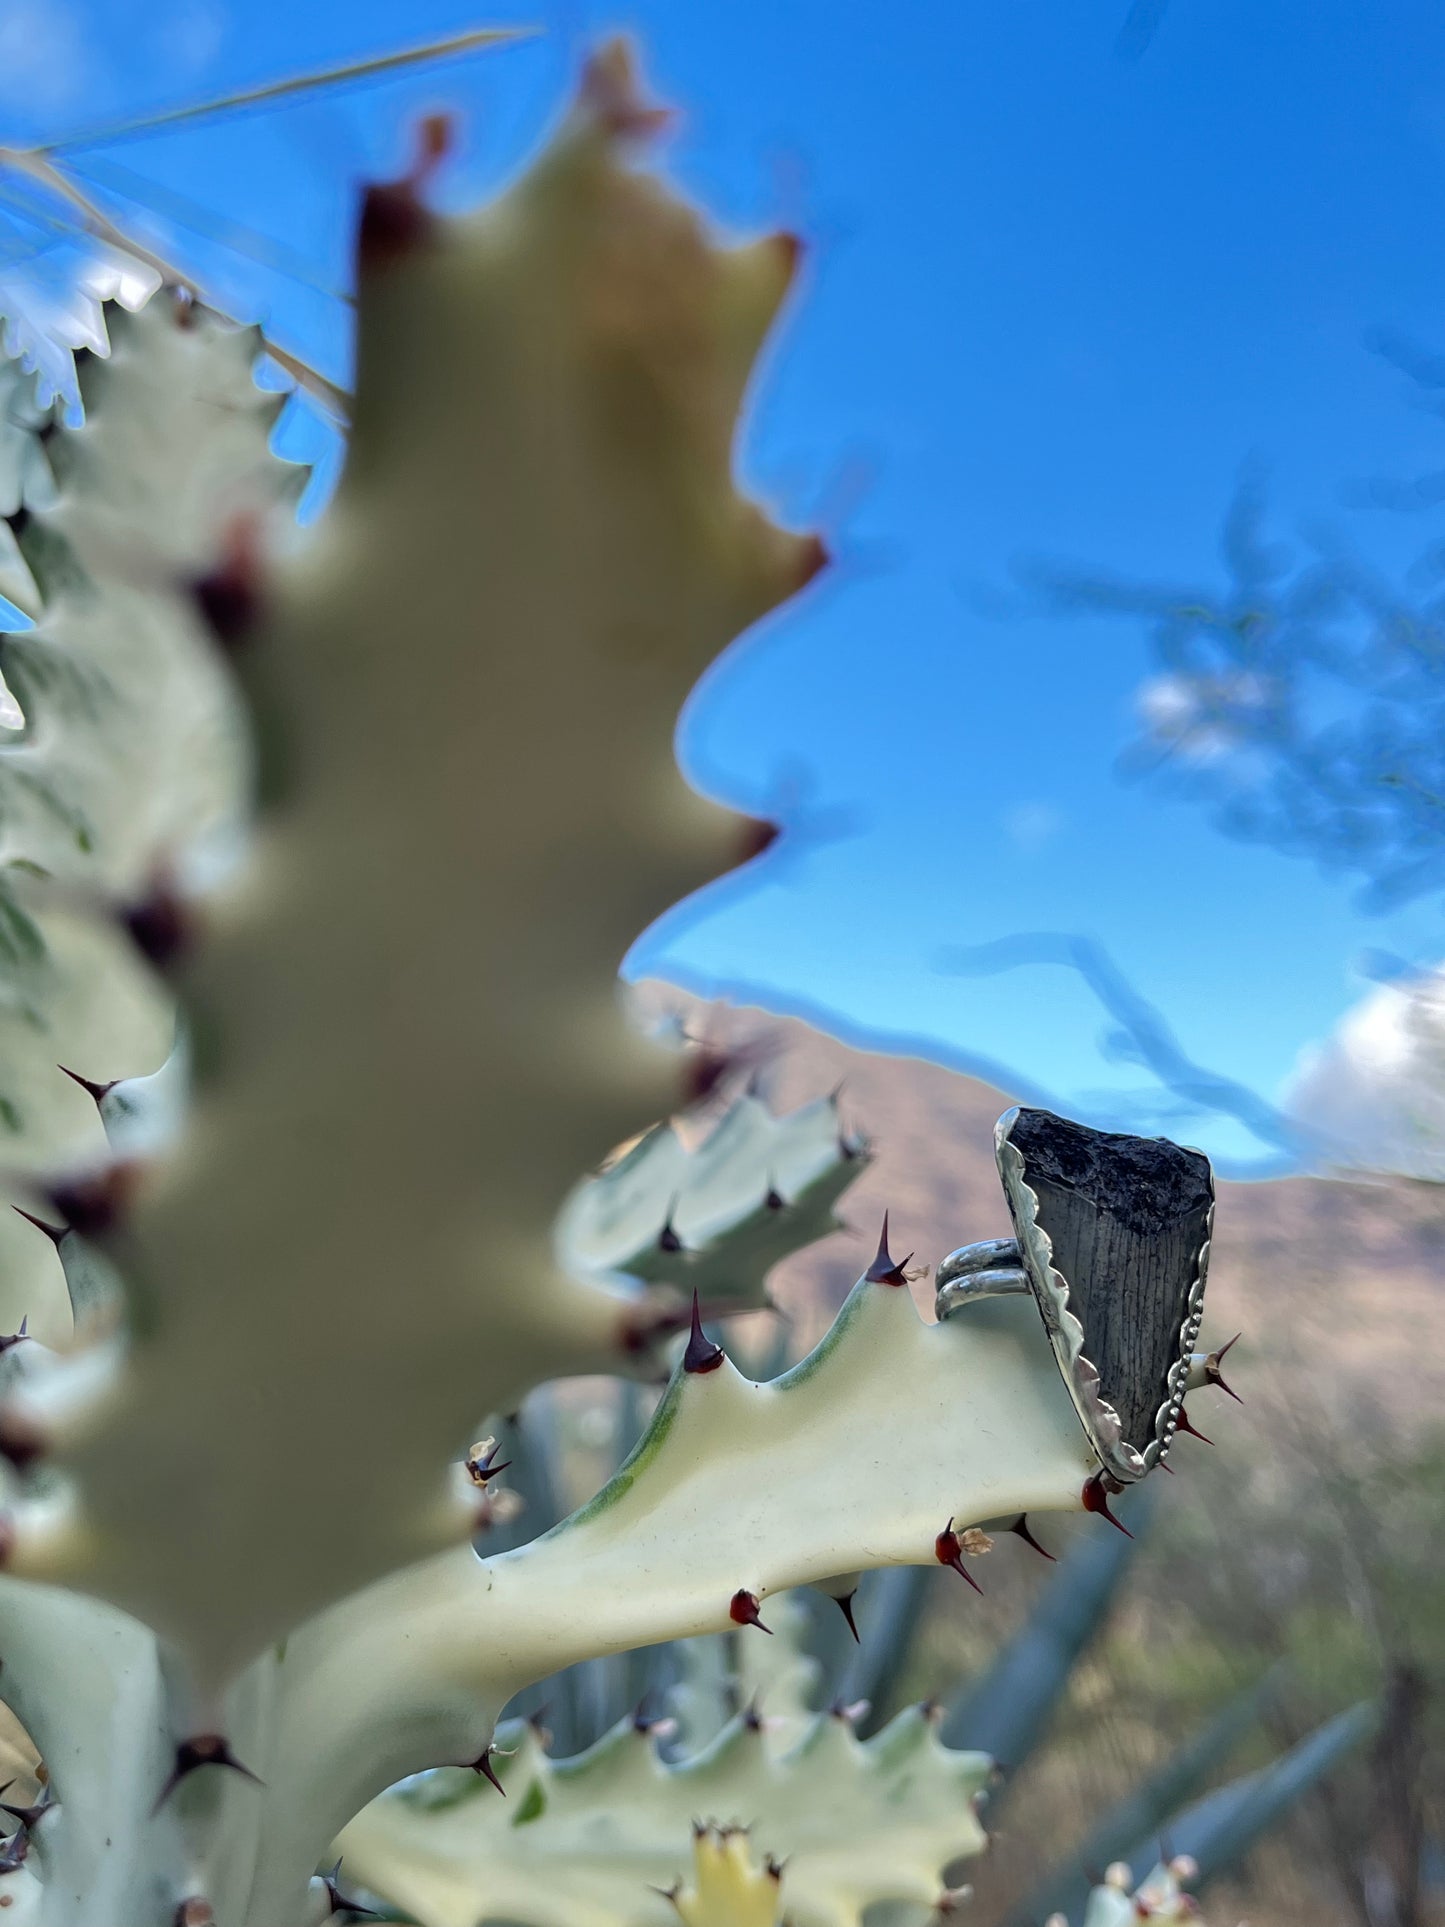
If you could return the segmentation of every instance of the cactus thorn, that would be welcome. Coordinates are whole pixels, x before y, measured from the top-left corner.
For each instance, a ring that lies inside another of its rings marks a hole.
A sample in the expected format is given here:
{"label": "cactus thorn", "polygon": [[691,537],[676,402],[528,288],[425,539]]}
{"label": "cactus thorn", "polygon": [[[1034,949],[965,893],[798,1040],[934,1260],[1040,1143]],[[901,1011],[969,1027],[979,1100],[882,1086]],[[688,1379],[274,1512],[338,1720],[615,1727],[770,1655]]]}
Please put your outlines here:
{"label": "cactus thorn", "polygon": [[[48,1813],[59,1806],[48,1785],[43,1788],[40,1801],[36,1804],[22,1807],[0,1802],[0,1810],[15,1818],[28,1833],[33,1832],[39,1821]],[[8,1791],[11,1781],[1,1791]]]}
{"label": "cactus thorn", "polygon": [[217,1732],[193,1736],[176,1744],[172,1769],[152,1809],[153,1815],[158,1813],[176,1787],[193,1772],[208,1766],[220,1766],[235,1772],[259,1786],[264,1784],[256,1774],[236,1758],[224,1736]]}
{"label": "cactus thorn", "polygon": [[888,1247],[889,1225],[889,1214],[885,1211],[877,1251],[864,1276],[866,1282],[898,1287],[906,1284],[905,1267],[914,1254],[910,1252],[905,1260],[895,1264]]}
{"label": "cactus thorn", "polygon": [[726,1357],[723,1349],[708,1338],[703,1328],[699,1297],[695,1288],[692,1299],[691,1330],[683,1360],[683,1368],[686,1373],[696,1375],[709,1373],[719,1368]]}
{"label": "cactus thorn", "polygon": [[835,1602],[842,1612],[855,1642],[861,1645],[861,1639],[853,1611],[853,1602],[856,1597],[856,1587],[853,1592],[840,1596],[835,1596]]}
{"label": "cactus thorn", "polygon": [[257,524],[253,516],[235,516],[225,532],[221,554],[215,567],[192,584],[192,594],[197,608],[216,640],[225,650],[233,650],[246,639],[254,625],[259,611],[260,558]]}
{"label": "cactus thorn", "polygon": [[434,219],[420,196],[452,145],[452,120],[445,114],[425,116],[418,125],[416,154],[408,171],[400,180],[371,185],[364,196],[357,238],[358,265],[365,270],[387,267],[419,249],[434,231]]}
{"label": "cactus thorn", "polygon": [[1157,1468],[1174,1477],[1174,1468],[1167,1462],[1167,1458],[1162,1455],[1156,1461]]}
{"label": "cactus thorn", "polygon": [[935,1537],[935,1555],[939,1563],[950,1567],[959,1573],[973,1589],[981,1594],[983,1589],[968,1571],[963,1558],[963,1541],[954,1530],[954,1520],[950,1518],[945,1529]]}
{"label": "cactus thorn", "polygon": [[938,1724],[942,1717],[943,1709],[941,1701],[935,1698],[931,1697],[918,1703],[919,1714],[927,1724],[934,1725]]}
{"label": "cactus thorn", "polygon": [[657,1249],[662,1252],[671,1254],[680,1252],[684,1249],[683,1242],[674,1228],[673,1218],[679,1199],[674,1198],[668,1212],[665,1222],[659,1233],[656,1241]]}
{"label": "cactus thorn", "polygon": [[28,1314],[23,1316],[17,1329],[13,1334],[0,1334],[0,1356],[2,1356],[17,1344],[24,1342],[29,1339]]}
{"label": "cactus thorn", "polygon": [[1037,1539],[1028,1525],[1026,1513],[1020,1513],[1017,1518],[1007,1529],[1047,1560],[1056,1563],[1056,1556],[1049,1552]]}
{"label": "cactus thorn", "polygon": [[56,1226],[38,1217],[17,1205],[12,1205],[12,1209],[20,1216],[45,1234],[57,1248],[68,1234],[71,1228],[68,1224]]}
{"label": "cactus thorn", "polygon": [[491,1764],[491,1759],[496,1747],[490,1744],[472,1761],[467,1763],[472,1771],[488,1780],[503,1798],[507,1797],[505,1789]]}
{"label": "cactus thorn", "polygon": [[779,230],[768,237],[770,245],[777,251],[784,263],[785,269],[790,278],[796,272],[798,264],[806,250],[806,244],[801,236],[790,230]]}
{"label": "cactus thorn", "polygon": [[133,1197],[138,1172],[134,1162],[118,1162],[97,1173],[56,1186],[49,1193],[49,1201],[68,1226],[82,1236],[99,1237],[115,1229]]}
{"label": "cactus thorn", "polygon": [[764,1870],[768,1878],[776,1883],[780,1883],[788,1863],[787,1859],[779,1860],[770,1854],[766,1858],[764,1865]]}
{"label": "cactus thorn", "polygon": [[168,883],[159,880],[153,884],[149,895],[121,910],[120,920],[143,957],[162,972],[178,959],[193,935],[193,920],[179,896]]}
{"label": "cactus thorn", "polygon": [[736,1625],[756,1628],[771,1635],[772,1630],[764,1625],[760,1617],[760,1601],[754,1593],[744,1588],[734,1593],[729,1604],[729,1617]]}
{"label": "cactus thorn", "polygon": [[784,1211],[790,1208],[789,1201],[777,1190],[776,1185],[770,1182],[765,1199],[765,1208],[774,1213]]}
{"label": "cactus thorn", "polygon": [[380,1918],[376,1911],[341,1893],[339,1885],[339,1878],[342,1861],[338,1858],[333,1867],[321,1877],[327,1895],[330,1915],[346,1912],[362,1918]]}
{"label": "cactus thorn", "polygon": [[743,1728],[751,1734],[761,1734],[764,1728],[764,1722],[759,1711],[756,1694],[754,1695],[743,1709],[740,1716]]}
{"label": "cactus thorn", "polygon": [[808,586],[830,564],[832,557],[823,539],[815,533],[801,538],[800,543],[797,577],[794,586],[795,593]]}
{"label": "cactus thorn", "polygon": [[1117,1529],[1132,1539],[1134,1535],[1118,1518],[1109,1505],[1109,1488],[1105,1483],[1105,1474],[1098,1472],[1085,1481],[1081,1494],[1081,1502],[1085,1510],[1105,1518]]}
{"label": "cactus thorn", "polygon": [[769,819],[744,817],[742,821],[738,839],[738,863],[743,864],[756,860],[771,849],[781,835],[781,827]]}
{"label": "cactus thorn", "polygon": [[871,1709],[871,1701],[866,1698],[860,1698],[847,1703],[840,1697],[831,1703],[828,1710],[831,1717],[851,1727],[865,1718]]}
{"label": "cactus thorn", "polygon": [[1213,1445],[1213,1441],[1195,1427],[1188,1417],[1182,1403],[1176,1416],[1176,1425],[1178,1430],[1196,1438],[1205,1443]]}
{"label": "cactus thorn", "polygon": [[1234,1336],[1216,1351],[1207,1356],[1204,1368],[1205,1377],[1210,1384],[1224,1391],[1237,1402],[1245,1403],[1222,1376],[1221,1361],[1243,1334],[1237,1331]]}
{"label": "cactus thorn", "polygon": [[57,1069],[88,1093],[98,1107],[104,1099],[120,1080],[111,1080],[100,1082],[87,1078],[63,1065],[58,1065]]}
{"label": "cactus thorn", "polygon": [[[0,1409],[0,1455],[18,1472],[23,1473],[41,1457],[45,1448],[45,1437],[34,1420],[11,1409]],[[6,1521],[8,1535],[4,1545],[4,1552],[7,1557],[13,1543],[13,1533]]]}

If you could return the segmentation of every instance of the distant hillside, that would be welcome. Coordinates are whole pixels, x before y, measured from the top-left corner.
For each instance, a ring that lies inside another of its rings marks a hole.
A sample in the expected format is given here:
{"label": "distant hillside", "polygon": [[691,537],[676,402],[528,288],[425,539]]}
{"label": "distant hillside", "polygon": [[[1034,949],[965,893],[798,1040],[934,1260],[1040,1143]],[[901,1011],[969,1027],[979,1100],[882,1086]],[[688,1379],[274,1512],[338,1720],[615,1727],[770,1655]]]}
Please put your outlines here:
{"label": "distant hillside", "polygon": [[[1338,1416],[1384,1403],[1398,1416],[1436,1417],[1445,1405],[1445,1186],[1302,1178],[1220,1186],[1204,1336],[1216,1344],[1241,1327],[1247,1334],[1230,1363],[1242,1390],[1268,1376],[1278,1394],[1327,1401]],[[993,1161],[992,1125],[1013,1099],[983,1083],[921,1059],[892,1057],[852,1048],[801,1023],[753,1009],[703,1004],[668,986],[652,983],[638,991],[645,1009],[682,1013],[690,1033],[720,1048],[762,1047],[759,1087],[778,1110],[842,1085],[844,1119],[874,1140],[875,1160],[842,1202],[849,1230],[801,1254],[774,1275],[774,1292],[811,1338],[868,1260],[885,1207],[891,1214],[896,1256],[912,1248],[930,1266],[958,1243],[1008,1233],[1009,1223]],[[919,1302],[931,1302],[929,1287],[918,1285]]]}

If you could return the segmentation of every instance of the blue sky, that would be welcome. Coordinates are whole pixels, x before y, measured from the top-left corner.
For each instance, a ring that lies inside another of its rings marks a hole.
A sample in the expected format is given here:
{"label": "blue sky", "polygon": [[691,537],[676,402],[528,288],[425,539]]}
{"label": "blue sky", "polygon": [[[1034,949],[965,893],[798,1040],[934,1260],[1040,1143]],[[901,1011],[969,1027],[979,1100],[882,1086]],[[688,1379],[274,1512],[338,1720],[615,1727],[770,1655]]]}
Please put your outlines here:
{"label": "blue sky", "polygon": [[[812,244],[798,298],[761,374],[740,457],[747,479],[788,521],[826,527],[839,562],[816,589],[726,658],[693,699],[679,738],[685,766],[705,789],[799,826],[773,856],[649,935],[633,965],[814,1016],[829,1026],[943,1057],[1100,1122],[1172,1130],[1239,1171],[1272,1169],[1289,1156],[1262,1121],[1300,1057],[1362,995],[1361,955],[1381,949],[1423,964],[1445,957],[1440,905],[1365,918],[1349,881],[1321,876],[1308,861],[1224,839],[1196,805],[1118,775],[1150,655],[1125,623],[1000,612],[1021,563],[1043,556],[1184,584],[1217,581],[1217,530],[1243,463],[1262,461],[1282,533],[1334,523],[1387,564],[1414,552],[1423,530],[1342,507],[1343,484],[1440,466],[1442,428],[1364,343],[1380,325],[1445,348],[1445,13],[1418,0],[1171,0],[1142,58],[1115,49],[1129,0],[821,6],[812,0],[535,5],[486,16],[440,0],[230,8],[207,0],[12,0],[0,25],[0,137],[16,145],[497,19],[543,27],[527,45],[305,104],[88,151],[280,241],[321,281],[344,287],[354,183],[396,168],[417,111],[444,101],[463,110],[467,139],[442,195],[474,201],[519,165],[553,119],[588,40],[618,24],[637,31],[656,90],[685,111],[667,167],[730,228],[798,228]],[[150,230],[292,347],[345,374],[346,310],[331,298],[164,227]],[[1163,1016],[1186,1058],[1239,1089],[1222,1110],[1182,1103],[1109,1041],[1116,1024],[1069,956],[1076,938],[1102,946],[1132,991]],[[967,975],[941,967],[947,955],[973,950]]]}

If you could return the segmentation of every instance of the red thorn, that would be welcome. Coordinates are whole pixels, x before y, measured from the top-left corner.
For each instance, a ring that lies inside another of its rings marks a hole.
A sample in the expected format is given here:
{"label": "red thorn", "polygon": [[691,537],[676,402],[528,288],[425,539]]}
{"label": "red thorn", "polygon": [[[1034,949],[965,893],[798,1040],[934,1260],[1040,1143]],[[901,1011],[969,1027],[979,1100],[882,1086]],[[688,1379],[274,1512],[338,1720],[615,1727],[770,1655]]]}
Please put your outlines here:
{"label": "red thorn", "polygon": [[765,1208],[774,1213],[784,1211],[790,1208],[789,1202],[774,1186],[770,1184],[765,1200]]}
{"label": "red thorn", "polygon": [[729,1054],[703,1046],[698,1046],[687,1053],[682,1062],[682,1101],[685,1108],[691,1108],[707,1098],[729,1073],[735,1061]]}
{"label": "red thorn", "polygon": [[46,1441],[45,1436],[33,1419],[28,1418],[13,1410],[0,1408],[0,1458],[4,1459],[18,1472],[24,1472],[44,1454]]}
{"label": "red thorn", "polygon": [[1204,1369],[1206,1380],[1212,1385],[1224,1391],[1238,1403],[1245,1403],[1225,1380],[1220,1369],[1220,1362],[1242,1335],[1238,1331],[1226,1344],[1207,1357]]}
{"label": "red thorn", "polygon": [[224,1736],[216,1733],[207,1733],[184,1740],[176,1746],[172,1770],[155,1803],[152,1814],[157,1813],[177,1786],[192,1773],[206,1766],[219,1766],[238,1773],[258,1786],[264,1784],[257,1775],[236,1758]]}
{"label": "red thorn", "polygon": [[1007,1529],[1047,1560],[1056,1563],[1056,1556],[1049,1552],[1036,1538],[1028,1525],[1026,1513],[1021,1513],[1018,1517]]}
{"label": "red thorn", "polygon": [[50,1787],[46,1785],[39,1804],[23,1807],[0,1802],[0,1810],[14,1817],[30,1834],[48,1813],[59,1808],[60,1803],[52,1797]]}
{"label": "red thorn", "polygon": [[339,1858],[330,1871],[321,1877],[329,1902],[329,1910],[332,1915],[344,1912],[364,1918],[376,1919],[380,1917],[375,1910],[368,1908],[340,1891],[339,1878],[342,1862]]}
{"label": "red thorn", "polygon": [[797,574],[793,586],[793,592],[798,593],[812,583],[821,572],[831,564],[832,557],[823,539],[815,533],[799,538]]}
{"label": "red thorn", "polygon": [[63,1065],[58,1065],[58,1069],[86,1092],[98,1106],[120,1080],[113,1080],[98,1082],[87,1078]]}
{"label": "red thorn", "polygon": [[835,1602],[842,1612],[855,1642],[861,1645],[861,1639],[854,1615],[853,1604],[856,1594],[856,1590],[846,1595],[835,1597]]}
{"label": "red thorn", "polygon": [[953,1520],[951,1517],[946,1528],[935,1537],[935,1555],[938,1562],[957,1571],[976,1592],[982,1593],[983,1589],[968,1571],[964,1562],[962,1541],[953,1529]]}
{"label": "red thorn", "polygon": [[1100,1471],[1084,1482],[1080,1499],[1085,1510],[1105,1518],[1120,1531],[1132,1539],[1134,1535],[1117,1517],[1108,1504],[1109,1492],[1104,1483],[1104,1474]]}
{"label": "red thorn", "polygon": [[743,818],[740,828],[738,842],[738,863],[743,864],[756,860],[773,846],[781,834],[781,827],[776,823],[765,819],[753,818]]}
{"label": "red thorn", "polygon": [[767,238],[769,243],[782,258],[788,279],[792,278],[805,251],[805,244],[801,236],[791,231],[777,231]]}
{"label": "red thorn", "polygon": [[193,920],[176,892],[164,882],[157,882],[148,897],[122,911],[121,920],[142,955],[159,970],[164,970],[177,960],[191,940],[194,930]]}
{"label": "red thorn", "polygon": [[259,611],[261,570],[259,536],[254,516],[235,516],[225,533],[221,554],[215,568],[194,582],[192,592],[195,604],[218,643],[229,652],[245,641],[253,627]]}
{"label": "red thorn", "polygon": [[429,239],[435,228],[435,219],[420,196],[452,145],[452,123],[447,115],[430,115],[419,122],[416,155],[410,169],[400,180],[371,186],[364,196],[357,240],[358,265],[366,270],[381,269],[414,252]]}
{"label": "red thorn", "polygon": [[1167,1458],[1161,1455],[1156,1462],[1157,1468],[1165,1472],[1171,1476],[1174,1476],[1174,1468],[1167,1462]]}
{"label": "red thorn", "polygon": [[867,1282],[897,1287],[906,1285],[905,1267],[913,1255],[911,1251],[901,1263],[895,1264],[888,1248],[889,1216],[885,1211],[877,1251],[863,1278]]}
{"label": "red thorn", "polygon": [[478,1757],[468,1764],[472,1770],[489,1781],[503,1798],[507,1797],[506,1791],[491,1764],[491,1756],[495,1748],[489,1744]]}
{"label": "red thorn", "polygon": [[1214,1442],[1195,1427],[1188,1417],[1182,1404],[1177,1412],[1176,1425],[1178,1430],[1197,1438],[1202,1442],[1212,1445]]}
{"label": "red thorn", "polygon": [[112,1231],[123,1216],[134,1194],[138,1170],[134,1163],[122,1161],[95,1175],[55,1187],[49,1194],[51,1202],[70,1228],[82,1236],[98,1237]]}
{"label": "red thorn", "polygon": [[760,1602],[756,1595],[746,1589],[739,1589],[732,1597],[729,1604],[729,1616],[734,1623],[740,1626],[754,1627],[770,1635],[772,1630],[764,1625],[760,1617]]}
{"label": "red thorn", "polygon": [[45,1234],[57,1248],[68,1234],[71,1228],[68,1224],[56,1226],[36,1216],[16,1204],[11,1207],[20,1216]]}
{"label": "red thorn", "polygon": [[364,273],[386,268],[418,251],[434,231],[435,219],[419,198],[412,178],[370,185],[363,196],[356,246],[358,268]]}
{"label": "red thorn", "polygon": [[691,1333],[683,1359],[683,1368],[686,1373],[700,1375],[719,1369],[725,1357],[723,1349],[708,1339],[703,1328],[698,1294],[695,1288],[692,1301]]}

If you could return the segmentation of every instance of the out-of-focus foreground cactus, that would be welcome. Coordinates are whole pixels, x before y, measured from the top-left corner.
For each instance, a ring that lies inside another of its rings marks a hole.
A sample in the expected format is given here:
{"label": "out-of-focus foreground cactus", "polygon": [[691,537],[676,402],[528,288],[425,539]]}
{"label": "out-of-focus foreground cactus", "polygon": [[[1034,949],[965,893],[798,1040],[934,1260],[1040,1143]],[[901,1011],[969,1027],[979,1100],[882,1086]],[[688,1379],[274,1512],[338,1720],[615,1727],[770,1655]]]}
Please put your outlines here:
{"label": "out-of-focus foreground cactus", "polygon": [[[153,301],[82,374],[85,426],[43,428],[53,492],[24,444],[25,508],[6,579],[38,624],[5,644],[4,671],[27,725],[1,755],[6,1183],[20,1208],[4,1232],[0,1439],[8,1466],[0,1620],[4,1696],[44,1758],[48,1794],[26,1809],[0,1867],[12,1920],[52,1927],[307,1927],[339,1909],[329,1844],[388,1785],[438,1765],[491,1770],[494,1720],[520,1687],[581,1659],[740,1625],[768,1630],[773,1595],[811,1584],[846,1599],[861,1568],[964,1562],[968,1531],[1043,1510],[1107,1510],[1172,1443],[1200,1316],[1213,1196],[1204,1159],[1158,1142],[1101,1138],[1035,1111],[1004,1120],[999,1156],[1018,1241],[959,1261],[940,1323],[925,1324],[885,1243],[818,1349],[775,1383],[749,1384],[696,1322],[654,1419],[616,1478],[554,1531],[498,1558],[477,1557],[498,1458],[466,1443],[542,1379],[578,1372],[659,1373],[687,1324],[686,1290],[756,1304],[767,1264],[825,1223],[854,1152],[824,1109],[745,1129],[774,1163],[752,1199],[712,1193],[702,1163],[650,1231],[628,1187],[673,1157],[664,1131],[621,1157],[561,1213],[577,1174],[678,1103],[679,1064],[623,1021],[614,973],[636,932],[746,847],[743,825],[684,786],[670,754],[678,707],[716,652],[813,577],[820,545],[778,529],[732,486],[730,445],[753,358],[788,288],[795,248],[784,240],[726,249],[621,151],[655,124],[618,50],[592,65],[570,124],[532,172],[484,215],[444,222],[421,199],[437,127],[414,177],[368,195],[359,228],[358,383],[346,477],[320,532],[296,554],[280,553],[295,478],[265,452],[276,403],[251,385],[259,340],[168,294]],[[161,1153],[156,1138],[185,1064],[195,1072],[183,1130]]]}

